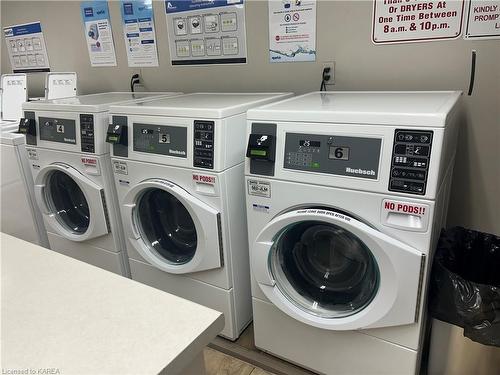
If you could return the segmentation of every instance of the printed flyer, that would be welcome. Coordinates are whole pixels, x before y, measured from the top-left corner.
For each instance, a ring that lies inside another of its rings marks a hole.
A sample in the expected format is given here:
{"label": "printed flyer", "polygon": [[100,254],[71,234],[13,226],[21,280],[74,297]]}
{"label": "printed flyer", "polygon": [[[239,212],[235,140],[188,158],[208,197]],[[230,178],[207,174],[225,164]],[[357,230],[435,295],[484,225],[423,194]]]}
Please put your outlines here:
{"label": "printed flyer", "polygon": [[113,66],[117,66],[116,59],[115,50],[107,1],[85,1],[81,3],[81,12],[89,55],[92,67]]}
{"label": "printed flyer", "polygon": [[157,45],[155,33],[154,18],[152,6],[152,0],[136,0],[132,1],[121,1],[121,13],[123,24],[123,31],[127,53],[128,63],[128,67],[158,67],[158,62]]}
{"label": "printed flyer", "polygon": [[291,62],[316,61],[316,0],[269,0],[268,4],[269,12],[269,44],[270,62]]}
{"label": "printed flyer", "polygon": [[239,64],[246,63],[247,52],[246,47],[245,9],[243,0],[171,0],[165,2],[165,6],[171,61],[172,65],[231,64]]}
{"label": "printed flyer", "polygon": [[47,51],[44,38],[42,31],[40,22],[8,26],[3,29],[11,65],[13,73],[38,72],[49,72],[50,68]]}

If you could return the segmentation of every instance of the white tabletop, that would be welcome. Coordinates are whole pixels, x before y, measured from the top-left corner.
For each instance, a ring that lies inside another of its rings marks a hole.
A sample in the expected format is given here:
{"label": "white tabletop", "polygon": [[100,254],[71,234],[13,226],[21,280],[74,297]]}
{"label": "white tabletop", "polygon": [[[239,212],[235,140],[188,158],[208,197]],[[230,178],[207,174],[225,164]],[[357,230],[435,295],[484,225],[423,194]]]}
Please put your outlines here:
{"label": "white tabletop", "polygon": [[224,327],[224,316],[216,311],[136,282],[2,233],[0,237],[2,311],[2,349],[1,368],[16,370],[56,368],[62,374],[156,374],[160,372],[173,373],[181,372]]}
{"label": "white tabletop", "polygon": [[425,127],[445,126],[448,114],[452,111],[461,95],[461,91],[332,91],[330,92],[314,92],[273,103],[250,109],[247,113],[247,118],[251,120],[279,122],[290,121],[329,123],[370,124],[397,126],[403,125]]}
{"label": "white tabletop", "polygon": [[164,97],[146,101],[141,101],[122,103],[110,106],[110,114],[142,115],[207,118],[215,119],[238,115],[244,113],[250,108],[285,99],[292,96],[292,93],[194,93],[178,96]]}
{"label": "white tabletop", "polygon": [[108,111],[109,106],[120,103],[141,102],[157,98],[182,95],[182,93],[177,92],[104,92],[106,93],[89,94],[57,99],[32,101],[25,102],[22,106],[23,111],[41,110],[50,111],[63,111],[90,112],[95,113]]}

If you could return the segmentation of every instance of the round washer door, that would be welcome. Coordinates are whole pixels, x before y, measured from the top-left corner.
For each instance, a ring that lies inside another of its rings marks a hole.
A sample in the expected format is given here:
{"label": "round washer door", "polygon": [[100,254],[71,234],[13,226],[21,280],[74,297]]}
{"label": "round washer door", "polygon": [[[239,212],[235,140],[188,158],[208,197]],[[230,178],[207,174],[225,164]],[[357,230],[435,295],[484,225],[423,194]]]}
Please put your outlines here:
{"label": "round washer door", "polygon": [[124,224],[128,239],[137,251],[152,265],[164,271],[171,273],[187,273],[222,267],[222,244],[221,239],[220,216],[219,212],[176,185],[164,180],[155,179],[145,181],[132,188],[125,197],[122,205]]}
{"label": "round washer door", "polygon": [[408,324],[416,321],[420,296],[420,284],[425,258],[422,253],[379,232],[354,218],[332,210],[316,209],[307,209],[288,212],[273,219],[259,234],[250,251],[253,275],[263,292],[270,301],[288,315],[307,324],[321,328],[335,330],[347,330]]}
{"label": "round washer door", "polygon": [[62,163],[55,163],[41,169],[34,182],[35,198],[40,209],[52,229],[62,236],[73,241],[84,241],[104,235],[109,232],[104,192],[102,188],[73,168]]}

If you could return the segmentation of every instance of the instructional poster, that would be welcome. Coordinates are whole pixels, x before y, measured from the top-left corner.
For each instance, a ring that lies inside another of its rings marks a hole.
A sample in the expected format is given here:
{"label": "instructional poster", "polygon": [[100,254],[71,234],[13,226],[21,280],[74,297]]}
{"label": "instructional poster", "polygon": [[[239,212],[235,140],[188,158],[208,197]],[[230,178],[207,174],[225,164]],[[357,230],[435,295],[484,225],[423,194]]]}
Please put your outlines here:
{"label": "instructional poster", "polygon": [[245,8],[243,0],[171,0],[165,2],[166,15],[170,53],[172,65],[228,64],[237,64],[246,63],[247,52],[246,47]]}
{"label": "instructional poster", "polygon": [[48,55],[40,22],[8,26],[3,29],[11,65],[12,69],[14,73],[34,72],[49,72],[50,70]]}
{"label": "instructional poster", "polygon": [[81,11],[85,34],[86,41],[91,64],[92,67],[113,66],[117,66],[116,59],[115,50],[107,1],[85,1],[81,3]]}
{"label": "instructional poster", "polygon": [[269,44],[270,62],[289,62],[316,61],[316,0],[268,0],[269,18]]}
{"label": "instructional poster", "polygon": [[121,12],[123,24],[123,30],[129,67],[158,67],[157,45],[155,33],[154,18],[152,6],[152,0],[136,0],[132,1],[121,1]]}
{"label": "instructional poster", "polygon": [[464,0],[446,0],[440,1],[418,0],[374,0],[372,28],[372,41],[376,44],[396,43],[419,42],[454,39],[458,38],[462,32],[462,25],[464,6]]}
{"label": "instructional poster", "polygon": [[500,0],[469,0],[466,6],[466,15],[464,35],[464,39],[496,39],[500,38]]}

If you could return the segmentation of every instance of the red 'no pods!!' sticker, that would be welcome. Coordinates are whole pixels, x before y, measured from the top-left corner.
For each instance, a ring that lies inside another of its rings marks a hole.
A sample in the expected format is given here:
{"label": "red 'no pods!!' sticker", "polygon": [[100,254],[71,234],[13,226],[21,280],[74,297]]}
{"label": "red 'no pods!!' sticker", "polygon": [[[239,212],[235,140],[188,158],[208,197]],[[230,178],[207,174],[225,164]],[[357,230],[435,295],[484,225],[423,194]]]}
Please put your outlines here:
{"label": "red 'no pods!!' sticker", "polygon": [[404,213],[414,215],[423,216],[427,215],[429,207],[427,205],[419,204],[411,202],[407,202],[388,200],[383,200],[383,210],[393,212]]}

